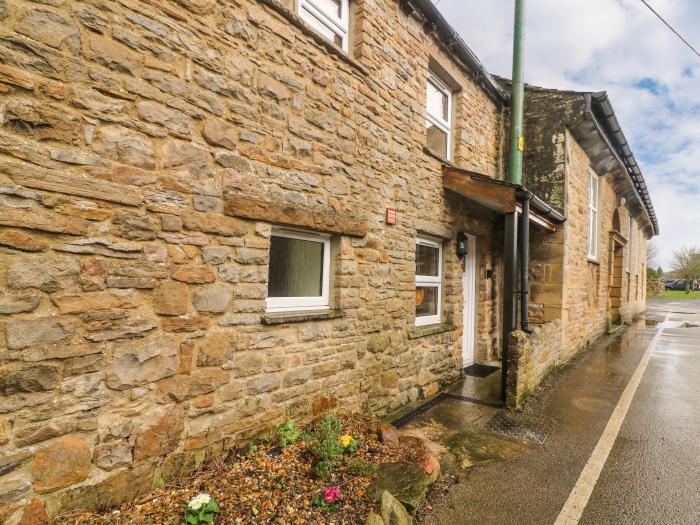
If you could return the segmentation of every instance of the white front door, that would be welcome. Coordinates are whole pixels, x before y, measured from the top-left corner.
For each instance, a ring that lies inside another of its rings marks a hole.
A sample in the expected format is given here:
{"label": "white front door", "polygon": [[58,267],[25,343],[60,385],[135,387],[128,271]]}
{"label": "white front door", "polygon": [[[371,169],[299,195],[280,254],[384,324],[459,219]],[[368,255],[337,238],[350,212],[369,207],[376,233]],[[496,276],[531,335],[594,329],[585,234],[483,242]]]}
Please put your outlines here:
{"label": "white front door", "polygon": [[474,361],[476,333],[475,329],[476,319],[476,299],[477,295],[476,284],[476,237],[467,234],[467,253],[464,259],[464,271],[462,280],[464,300],[463,317],[463,333],[462,338],[463,360],[463,368],[471,365]]}

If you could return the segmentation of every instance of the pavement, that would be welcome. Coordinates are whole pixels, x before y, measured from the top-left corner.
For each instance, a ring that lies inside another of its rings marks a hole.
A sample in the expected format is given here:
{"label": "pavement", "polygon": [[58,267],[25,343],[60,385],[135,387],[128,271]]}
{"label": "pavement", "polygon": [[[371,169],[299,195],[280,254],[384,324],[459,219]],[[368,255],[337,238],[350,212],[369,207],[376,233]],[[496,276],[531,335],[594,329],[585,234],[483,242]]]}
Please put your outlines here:
{"label": "pavement", "polygon": [[433,500],[431,510],[421,513],[420,524],[555,524],[608,423],[624,391],[653,339],[653,351],[617,434],[612,436],[612,446],[589,498],[584,500],[578,524],[700,524],[700,300],[649,300],[646,315],[621,334],[604,339],[547,380],[545,386],[530,400],[513,425],[502,427],[515,432],[514,437],[503,436],[495,422],[504,412],[450,398],[408,423],[402,430],[440,442],[446,473],[457,480],[443,496]]}

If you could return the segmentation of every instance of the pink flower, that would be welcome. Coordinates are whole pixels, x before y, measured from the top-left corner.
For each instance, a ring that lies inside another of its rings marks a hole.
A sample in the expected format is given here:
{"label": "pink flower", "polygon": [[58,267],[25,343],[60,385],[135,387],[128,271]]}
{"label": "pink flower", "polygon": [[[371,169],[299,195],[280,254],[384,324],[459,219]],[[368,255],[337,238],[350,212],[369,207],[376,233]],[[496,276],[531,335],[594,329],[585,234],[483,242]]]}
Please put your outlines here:
{"label": "pink flower", "polygon": [[341,499],[341,494],[339,489],[335,487],[328,487],[323,490],[323,497],[326,503],[332,504],[337,500]]}

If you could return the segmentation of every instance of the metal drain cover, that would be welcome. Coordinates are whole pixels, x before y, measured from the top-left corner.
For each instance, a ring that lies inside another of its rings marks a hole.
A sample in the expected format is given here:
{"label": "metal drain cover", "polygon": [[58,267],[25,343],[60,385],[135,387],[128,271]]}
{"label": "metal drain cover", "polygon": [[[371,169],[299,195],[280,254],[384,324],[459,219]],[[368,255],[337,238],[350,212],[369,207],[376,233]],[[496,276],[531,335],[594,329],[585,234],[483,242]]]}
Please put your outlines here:
{"label": "metal drain cover", "polygon": [[544,444],[553,427],[554,421],[550,418],[541,415],[522,413],[516,413],[505,410],[501,410],[485,425],[484,430],[505,436],[534,443],[541,445]]}

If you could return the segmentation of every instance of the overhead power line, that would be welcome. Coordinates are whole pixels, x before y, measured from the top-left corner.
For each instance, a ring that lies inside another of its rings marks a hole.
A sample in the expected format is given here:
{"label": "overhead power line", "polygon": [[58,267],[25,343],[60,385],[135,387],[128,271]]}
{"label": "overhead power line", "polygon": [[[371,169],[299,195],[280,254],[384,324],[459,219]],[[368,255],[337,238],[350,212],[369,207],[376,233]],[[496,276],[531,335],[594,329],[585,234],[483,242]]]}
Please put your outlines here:
{"label": "overhead power line", "polygon": [[694,54],[700,57],[700,52],[687,40],[667,21],[663,17],[645,0],[640,0],[657,18],[683,42]]}

